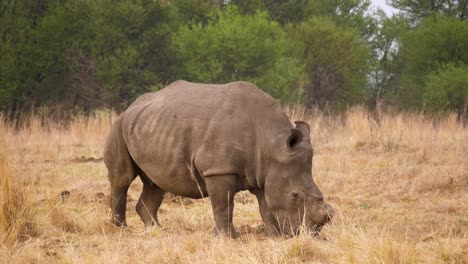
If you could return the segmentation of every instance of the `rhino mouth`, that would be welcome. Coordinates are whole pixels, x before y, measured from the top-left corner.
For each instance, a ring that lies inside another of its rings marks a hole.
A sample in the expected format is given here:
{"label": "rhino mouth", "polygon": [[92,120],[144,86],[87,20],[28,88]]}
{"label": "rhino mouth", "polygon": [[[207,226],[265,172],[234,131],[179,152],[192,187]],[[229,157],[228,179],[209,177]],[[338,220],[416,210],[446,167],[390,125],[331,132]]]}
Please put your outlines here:
{"label": "rhino mouth", "polygon": [[315,237],[316,236],[318,236],[322,229],[325,225],[327,223],[312,224],[312,223],[309,225],[303,225],[299,226],[297,231],[296,232],[297,235],[302,232],[306,234],[308,234]]}
{"label": "rhino mouth", "polygon": [[325,224],[321,224],[319,225],[315,225],[310,228],[310,231],[313,236],[317,236],[320,232]]}
{"label": "rhino mouth", "polygon": [[[291,232],[283,232],[284,235],[291,237],[298,236],[302,233],[303,234],[307,234],[313,236],[313,237],[318,236],[322,229],[325,225],[325,223],[321,223],[323,224],[316,224],[311,226],[301,225],[300,225],[295,228],[288,230]],[[282,230],[285,231],[287,230]]]}
{"label": "rhino mouth", "polygon": [[313,220],[305,221],[306,215],[301,219],[297,219],[293,218],[293,219],[290,218],[281,222],[277,219],[278,223],[283,223],[279,227],[278,233],[290,237],[297,236],[301,234],[308,234],[312,236],[317,236],[321,232],[323,228],[330,220],[320,221],[315,221]]}

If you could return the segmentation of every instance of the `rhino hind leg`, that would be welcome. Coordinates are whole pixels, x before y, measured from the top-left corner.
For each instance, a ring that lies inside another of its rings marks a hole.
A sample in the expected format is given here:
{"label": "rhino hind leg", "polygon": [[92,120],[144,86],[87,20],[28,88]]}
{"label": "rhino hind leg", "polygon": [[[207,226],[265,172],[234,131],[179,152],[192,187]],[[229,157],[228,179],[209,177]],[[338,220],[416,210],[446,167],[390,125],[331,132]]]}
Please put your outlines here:
{"label": "rhino hind leg", "polygon": [[126,213],[127,193],[129,185],[127,186],[122,186],[124,187],[116,186],[111,186],[110,199],[110,204],[112,212],[112,216],[111,221],[114,225],[119,226],[126,226]]}
{"label": "rhino hind leg", "polygon": [[237,235],[234,228],[233,223],[234,196],[237,191],[237,177],[234,175],[219,175],[214,176],[205,177],[205,181],[208,194],[210,198],[214,217],[215,227],[215,234],[227,235],[233,238]]}
{"label": "rhino hind leg", "polygon": [[108,170],[108,177],[110,184],[110,205],[112,212],[111,222],[117,226],[126,226],[126,221],[125,223],[126,215],[127,192],[130,185],[136,177],[138,171],[136,166],[128,151],[122,136],[120,127],[121,125],[121,118],[117,119],[106,143],[104,154],[104,162]]}
{"label": "rhino hind leg", "polygon": [[165,191],[149,180],[149,178],[142,172],[140,176],[143,183],[143,189],[139,199],[136,206],[136,210],[146,227],[148,227],[156,225],[160,226],[157,216],[157,212],[164,198]]}
{"label": "rhino hind leg", "polygon": [[126,226],[126,216],[127,194],[130,185],[137,176],[136,171],[133,165],[128,165],[127,169],[119,172],[110,170],[109,172],[110,188],[110,204],[112,212],[112,216],[111,221],[114,225],[119,226]]}

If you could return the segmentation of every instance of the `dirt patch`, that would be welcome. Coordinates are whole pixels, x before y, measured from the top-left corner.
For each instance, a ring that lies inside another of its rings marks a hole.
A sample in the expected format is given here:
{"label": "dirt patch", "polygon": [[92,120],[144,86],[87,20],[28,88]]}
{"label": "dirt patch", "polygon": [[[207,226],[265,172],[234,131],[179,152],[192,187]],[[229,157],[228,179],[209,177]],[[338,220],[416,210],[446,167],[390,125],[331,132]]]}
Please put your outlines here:
{"label": "dirt patch", "polygon": [[81,157],[77,157],[70,160],[70,163],[83,163],[92,162],[97,163],[103,161],[103,157],[98,158],[82,156]]}

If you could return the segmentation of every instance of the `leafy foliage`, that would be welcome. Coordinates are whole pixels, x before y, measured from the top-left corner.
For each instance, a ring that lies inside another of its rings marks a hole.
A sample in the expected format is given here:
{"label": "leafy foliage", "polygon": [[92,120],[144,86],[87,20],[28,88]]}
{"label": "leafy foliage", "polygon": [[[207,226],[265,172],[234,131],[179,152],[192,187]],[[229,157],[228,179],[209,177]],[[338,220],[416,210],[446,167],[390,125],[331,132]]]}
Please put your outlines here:
{"label": "leafy foliage", "polygon": [[463,110],[466,114],[468,111],[468,66],[464,64],[460,65],[449,63],[441,67],[427,76],[425,91],[423,98],[424,107],[428,110],[434,111],[451,110]]}
{"label": "leafy foliage", "polygon": [[399,40],[401,33],[409,27],[406,19],[399,15],[389,17],[380,9],[376,14],[375,19],[375,26],[372,37],[369,42],[372,54],[372,65],[371,70],[368,76],[369,82],[366,93],[368,98],[367,102],[371,107],[375,107],[382,99],[389,98],[397,94],[400,86],[398,78],[401,74],[401,67],[402,61],[399,46]]}
{"label": "leafy foliage", "polygon": [[423,94],[425,91],[424,86],[427,76],[438,69],[442,65],[450,63],[461,64],[468,64],[468,23],[449,17],[432,17],[424,20],[416,29],[406,32],[402,38],[401,51],[404,64],[402,71],[403,90],[401,94],[401,101],[408,106],[421,106]]}
{"label": "leafy foliage", "polygon": [[[435,110],[445,109],[464,111],[464,106],[458,99],[466,89],[455,75],[465,73],[465,67],[468,63],[468,27],[466,21],[466,1],[447,1],[397,0],[387,1],[394,7],[401,10],[400,14],[388,18],[381,10],[375,12],[371,9],[370,0],[284,0],[219,1],[211,0],[100,0],[3,0],[0,5],[0,110],[22,111],[35,107],[53,110],[55,106],[67,109],[88,110],[101,107],[123,109],[142,93],[157,90],[178,78],[193,81],[222,83],[238,80],[251,81],[283,102],[306,102],[308,107],[330,105],[340,108],[356,103],[366,102],[371,107],[382,101],[408,108]],[[460,87],[461,92],[453,93],[450,87]]]}
{"label": "leafy foliage", "polygon": [[36,19],[32,22],[28,21],[29,13],[18,18],[25,23],[19,23],[9,20],[18,17],[16,10],[3,14],[2,19],[18,28],[3,33],[7,40],[2,42],[1,49],[7,59],[2,61],[2,83],[0,95],[7,94],[8,96],[1,96],[6,102],[6,106],[23,105],[31,101],[36,104],[51,103],[69,104],[89,108],[120,103],[126,104],[139,94],[148,90],[153,85],[158,83],[163,76],[167,76],[167,47],[172,27],[171,23],[173,14],[169,8],[152,1],[122,1],[116,2],[109,0],[97,1],[77,0],[75,1],[48,1],[42,17]]}
{"label": "leafy foliage", "polygon": [[428,17],[434,15],[442,15],[447,16],[454,17],[461,20],[468,20],[468,2],[464,0],[459,1],[447,0],[433,0],[429,1],[425,0],[389,0],[390,4],[395,8],[402,10],[408,17],[414,21],[418,21],[422,18]]}
{"label": "leafy foliage", "polygon": [[208,22],[205,26],[200,23],[192,23],[186,26],[182,26],[174,36],[171,47],[177,63],[173,70],[178,78],[201,82],[223,83],[238,80],[247,80],[255,82],[276,97],[284,99],[292,99],[289,91],[300,70],[295,64],[296,60],[281,59],[287,48],[285,34],[279,24],[269,19],[266,13],[260,12],[253,15],[242,15],[235,6],[228,6],[223,12],[219,11],[212,13]]}
{"label": "leafy foliage", "polygon": [[307,76],[307,83],[305,87],[305,91],[307,95],[307,106],[317,105],[321,107],[330,102],[335,102],[339,104],[351,103],[358,101],[363,92],[366,81],[366,73],[368,68],[369,50],[365,42],[361,39],[358,31],[337,26],[332,20],[325,17],[316,17],[308,20],[290,28],[291,35],[291,39],[296,40],[296,56],[303,59]]}

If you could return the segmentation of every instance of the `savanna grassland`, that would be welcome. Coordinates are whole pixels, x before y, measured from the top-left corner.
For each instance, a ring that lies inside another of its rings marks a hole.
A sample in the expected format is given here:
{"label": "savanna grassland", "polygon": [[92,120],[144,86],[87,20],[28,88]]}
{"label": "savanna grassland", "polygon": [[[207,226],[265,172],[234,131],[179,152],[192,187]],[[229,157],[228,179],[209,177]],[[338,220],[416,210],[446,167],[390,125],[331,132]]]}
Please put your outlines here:
{"label": "savanna grassland", "polygon": [[458,121],[455,115],[429,116],[411,113],[370,113],[358,106],[339,116],[327,115],[319,111],[304,115],[300,107],[286,109],[293,120],[304,119],[309,122],[314,150],[313,176],[326,199],[336,210],[336,216],[330,224],[326,225],[317,238],[305,233],[293,238],[266,238],[261,232],[261,221],[256,200],[247,192],[237,193],[234,218],[240,237],[235,239],[212,236],[212,214],[209,200],[193,200],[167,196],[160,210],[159,218],[163,228],[145,229],[134,209],[142,185],[138,178],[130,188],[127,217],[128,227],[123,229],[109,225],[108,183],[102,157],[104,142],[116,113],[99,111],[88,117],[81,115],[75,116],[66,124],[42,119],[36,114],[24,116],[17,123],[7,122],[4,117],[0,118],[0,262],[9,263],[291,263],[299,262],[316,263],[468,263],[468,128]]}

